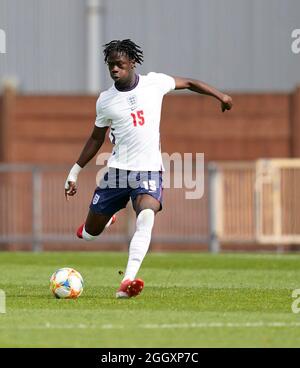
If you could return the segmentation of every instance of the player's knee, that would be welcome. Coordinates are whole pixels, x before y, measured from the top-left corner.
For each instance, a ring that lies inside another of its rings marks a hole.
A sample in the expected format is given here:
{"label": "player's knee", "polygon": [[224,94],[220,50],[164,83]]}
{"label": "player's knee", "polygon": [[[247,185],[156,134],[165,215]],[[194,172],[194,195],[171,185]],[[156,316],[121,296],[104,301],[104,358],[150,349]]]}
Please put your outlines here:
{"label": "player's knee", "polygon": [[152,209],[143,209],[139,214],[137,218],[137,229],[152,229],[154,222],[155,213],[154,212]]}

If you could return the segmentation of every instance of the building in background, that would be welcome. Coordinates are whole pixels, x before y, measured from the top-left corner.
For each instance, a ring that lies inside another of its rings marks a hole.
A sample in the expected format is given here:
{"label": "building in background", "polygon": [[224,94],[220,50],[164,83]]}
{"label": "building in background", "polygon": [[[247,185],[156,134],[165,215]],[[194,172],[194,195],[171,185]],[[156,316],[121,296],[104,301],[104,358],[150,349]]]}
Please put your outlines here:
{"label": "building in background", "polygon": [[223,89],[233,91],[291,91],[300,81],[300,56],[292,53],[291,48],[293,30],[299,28],[300,1],[296,0],[225,0],[189,0],[185,1],[175,0],[89,0],[0,0],[0,29],[5,30],[7,37],[7,54],[0,54],[0,76],[2,80],[8,77],[17,79],[21,93],[73,93],[97,93],[98,89],[106,89],[111,83],[103,61],[101,45],[113,39],[131,38],[143,48],[146,62],[138,69],[142,73],[156,71],[202,79]]}
{"label": "building in background", "polygon": [[[300,1],[294,0],[139,0],[0,0],[0,29],[5,36],[5,53],[0,52],[0,81],[3,91],[0,95],[0,242],[3,249],[65,249],[70,241],[75,249],[82,249],[82,243],[75,243],[74,228],[83,221],[95,182],[96,162],[81,175],[77,199],[67,204],[63,196],[63,185],[68,168],[78,156],[94,124],[96,100],[100,90],[108,88],[112,83],[103,60],[102,45],[110,40],[131,38],[144,49],[145,63],[137,69],[142,74],[154,71],[200,79],[232,93],[234,98],[234,109],[222,115],[218,102],[206,96],[178,92],[166,96],[163,106],[161,130],[162,151],[171,155],[175,152],[179,154],[203,152],[207,164],[211,161],[228,161],[211,165],[205,176],[205,194],[201,200],[185,200],[184,191],[174,188],[164,191],[164,209],[154,231],[152,249],[161,250],[171,249],[194,250],[204,249],[219,250],[219,241],[233,242],[235,247],[247,243],[251,249],[261,249],[267,240],[275,245],[300,243],[300,222],[297,218],[299,205],[300,161],[289,160],[300,156],[300,80],[300,54],[292,52],[298,44],[293,31],[300,28]],[[90,249],[127,249],[134,221],[125,210],[117,224]],[[111,152],[110,143],[106,141],[100,152]],[[284,158],[284,161],[265,161],[260,158]]]}

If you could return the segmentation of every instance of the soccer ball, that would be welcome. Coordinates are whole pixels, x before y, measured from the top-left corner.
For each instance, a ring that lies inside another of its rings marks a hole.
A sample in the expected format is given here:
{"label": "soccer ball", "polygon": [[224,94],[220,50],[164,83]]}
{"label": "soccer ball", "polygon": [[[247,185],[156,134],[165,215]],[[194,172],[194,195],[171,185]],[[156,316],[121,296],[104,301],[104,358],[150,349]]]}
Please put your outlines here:
{"label": "soccer ball", "polygon": [[62,268],[54,272],[50,279],[50,289],[56,298],[69,299],[74,299],[78,298],[81,294],[83,290],[83,279],[79,272],[72,268]]}

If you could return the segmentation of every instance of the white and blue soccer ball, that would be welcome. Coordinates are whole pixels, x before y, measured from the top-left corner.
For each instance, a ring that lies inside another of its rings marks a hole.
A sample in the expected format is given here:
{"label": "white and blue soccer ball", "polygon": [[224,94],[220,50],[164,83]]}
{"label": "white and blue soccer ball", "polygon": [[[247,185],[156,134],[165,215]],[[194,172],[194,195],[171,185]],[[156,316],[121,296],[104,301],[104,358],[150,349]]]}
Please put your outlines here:
{"label": "white and blue soccer ball", "polygon": [[56,298],[63,299],[75,299],[79,297],[82,293],[84,284],[82,276],[79,272],[72,268],[63,268],[56,270],[52,275],[50,279],[50,289],[53,294]]}

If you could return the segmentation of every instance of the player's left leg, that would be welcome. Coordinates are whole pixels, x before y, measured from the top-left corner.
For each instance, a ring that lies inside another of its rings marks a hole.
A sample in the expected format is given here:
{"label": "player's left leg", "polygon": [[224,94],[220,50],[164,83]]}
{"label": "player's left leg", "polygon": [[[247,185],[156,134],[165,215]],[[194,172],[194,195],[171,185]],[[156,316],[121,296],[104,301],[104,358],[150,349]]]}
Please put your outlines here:
{"label": "player's left leg", "polygon": [[137,274],[144,258],[149,248],[151,240],[152,228],[153,228],[155,215],[160,209],[160,202],[151,196],[147,194],[138,195],[133,204],[136,214],[136,229],[132,239],[130,243],[129,250],[129,258],[124,277],[124,279],[129,279],[133,280]]}
{"label": "player's left leg", "polygon": [[150,245],[152,229],[154,224],[154,219],[155,215],[161,208],[161,203],[157,199],[150,195],[146,194],[141,194],[136,197],[133,204],[137,217],[136,224],[136,230],[130,243],[128,261],[124,277],[120,287],[116,294],[117,298],[126,298],[138,295],[142,290],[144,286],[144,282],[140,279],[135,279]]}

